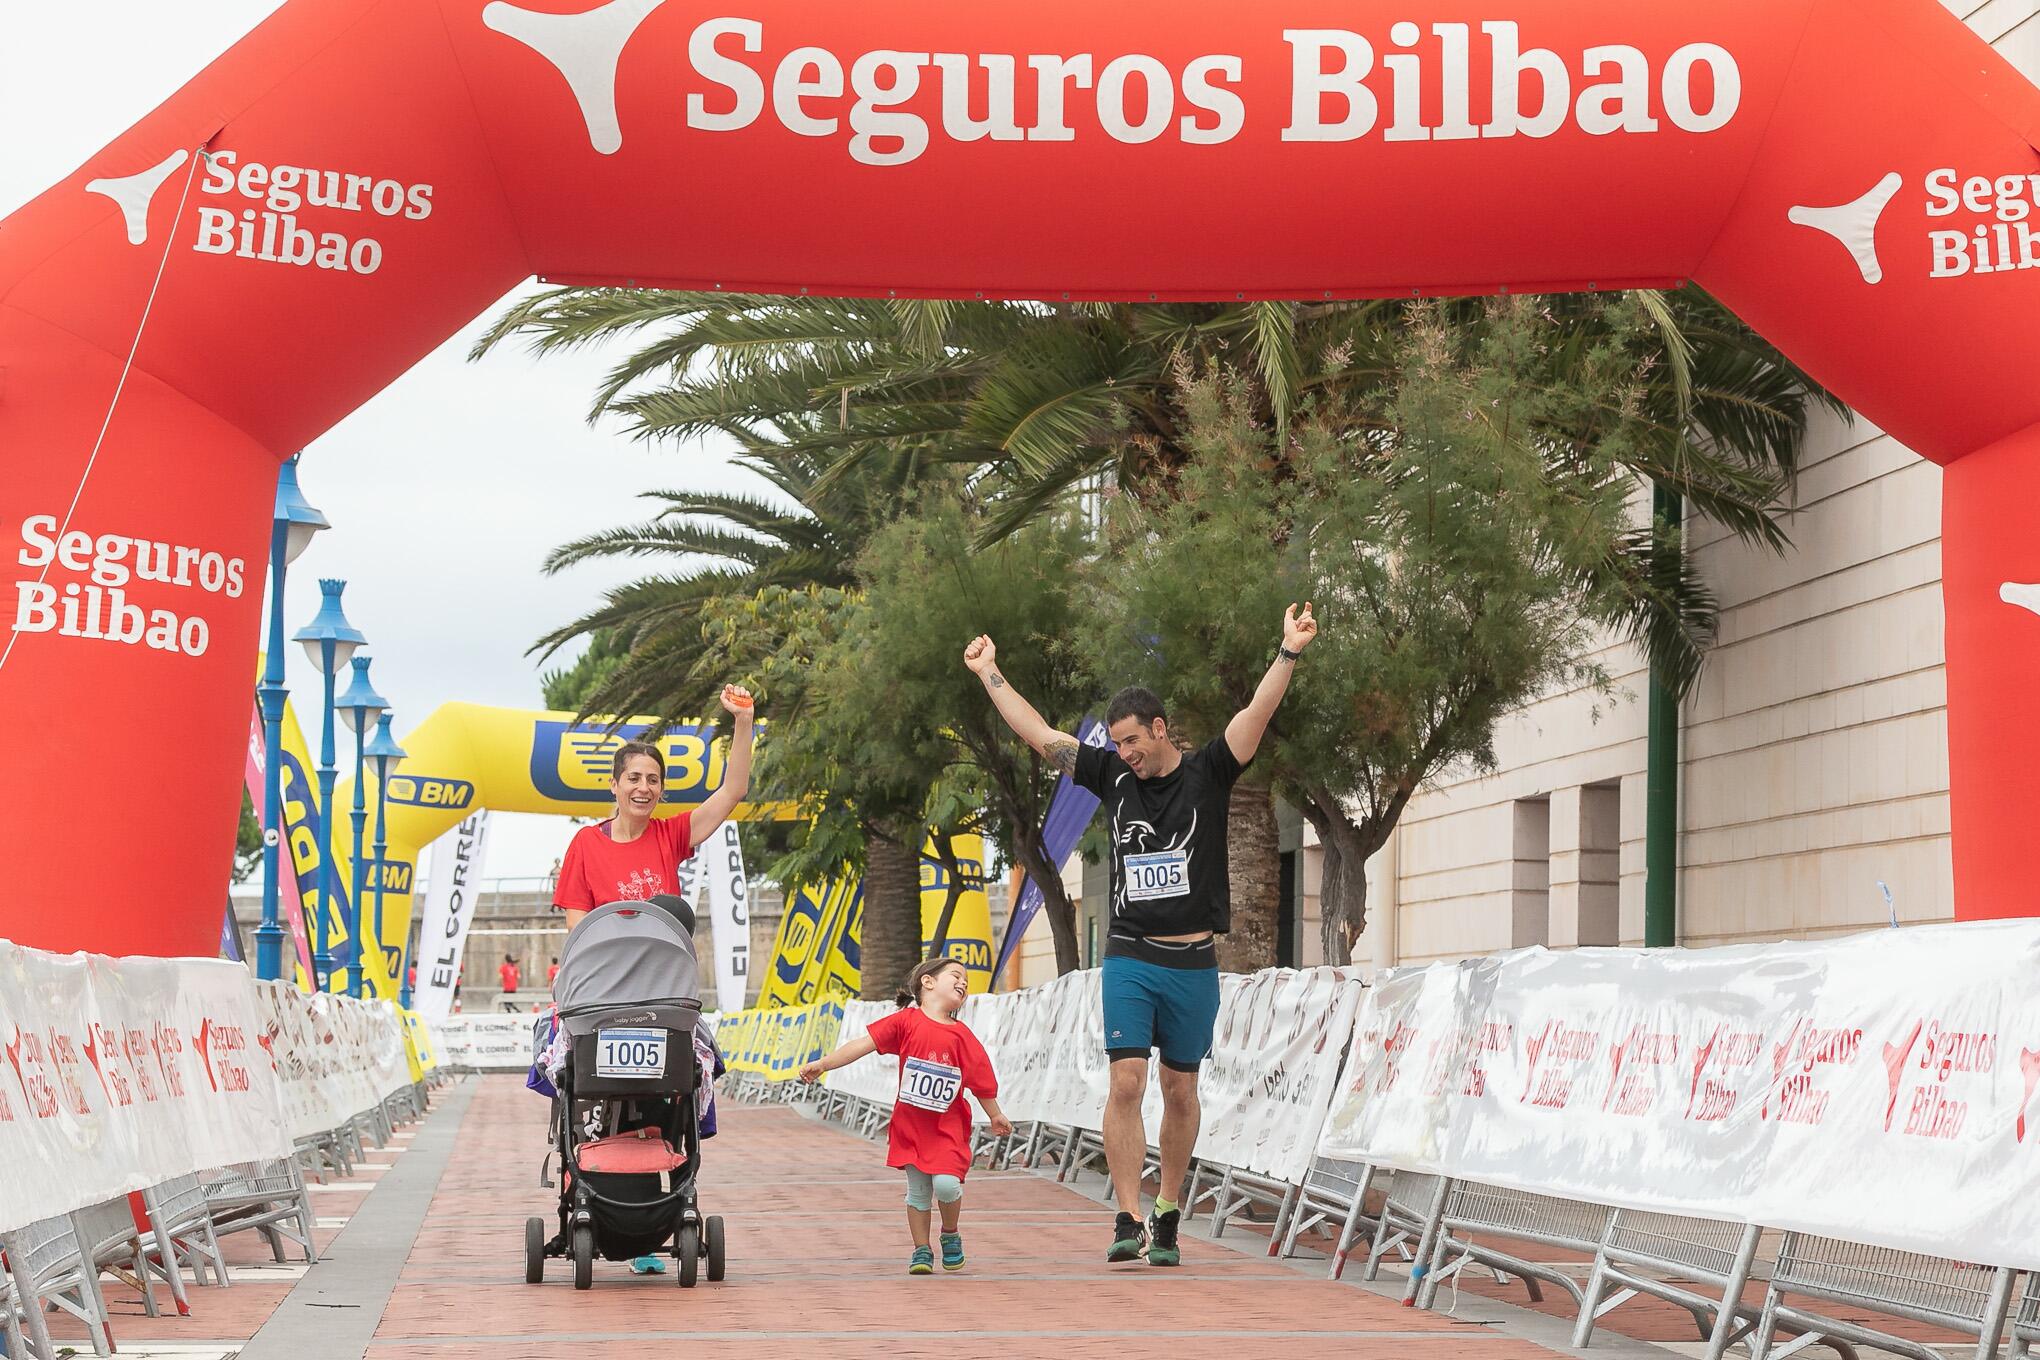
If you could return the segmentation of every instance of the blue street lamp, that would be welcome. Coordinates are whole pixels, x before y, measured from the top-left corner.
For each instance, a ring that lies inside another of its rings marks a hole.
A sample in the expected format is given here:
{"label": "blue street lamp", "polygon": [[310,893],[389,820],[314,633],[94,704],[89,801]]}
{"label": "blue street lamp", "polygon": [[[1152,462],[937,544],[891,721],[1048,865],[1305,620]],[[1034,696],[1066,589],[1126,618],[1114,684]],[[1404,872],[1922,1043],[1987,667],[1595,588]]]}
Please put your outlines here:
{"label": "blue street lamp", "polygon": [[387,709],[387,702],[373,689],[368,674],[371,658],[357,654],[351,658],[354,675],[348,690],[338,701],[341,713],[354,735],[356,751],[352,815],[352,891],[354,950],[348,973],[348,995],[364,996],[363,956],[373,941],[364,933],[366,916],[366,869],[363,857],[364,830],[366,819],[364,777],[365,767],[365,743],[378,717]]}
{"label": "blue street lamp", "polygon": [[346,583],[337,579],[321,579],[322,605],[314,621],[294,634],[324,678],[321,759],[319,770],[321,847],[317,881],[317,924],[314,967],[321,986],[330,990],[333,960],[329,950],[333,815],[332,798],[337,772],[335,766],[335,675],[366,638],[345,619],[340,598]]}
{"label": "blue street lamp", "polygon": [[[374,845],[374,861],[376,868],[374,883],[375,907],[371,933],[363,937],[380,941],[385,883],[384,857],[386,853],[386,792],[388,779],[406,754],[391,734],[391,717],[386,708],[378,720],[374,736],[366,748],[367,758],[374,771],[377,784],[377,800]],[[406,1009],[410,1006],[411,992],[408,976],[409,934],[407,930],[398,965],[397,983],[400,989],[400,1002]]]}
{"label": "blue street lamp", "polygon": [[327,518],[303,499],[297,481],[297,455],[282,464],[275,501],[270,549],[270,606],[263,678],[258,690],[264,726],[264,837],[261,923],[256,930],[256,971],[259,979],[281,979],[284,931],[279,919],[279,879],[282,820],[280,781],[282,723],[286,693],[283,651],[283,599],[287,565],[300,555],[315,533],[328,527]]}

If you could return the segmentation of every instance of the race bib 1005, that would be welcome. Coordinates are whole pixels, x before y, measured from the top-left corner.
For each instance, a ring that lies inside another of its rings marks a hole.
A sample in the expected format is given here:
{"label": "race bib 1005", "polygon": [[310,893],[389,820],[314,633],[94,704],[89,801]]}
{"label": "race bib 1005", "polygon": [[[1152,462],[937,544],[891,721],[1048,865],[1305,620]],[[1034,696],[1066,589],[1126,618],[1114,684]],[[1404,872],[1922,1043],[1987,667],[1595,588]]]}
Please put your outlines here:
{"label": "race bib 1005", "polygon": [[936,1113],[946,1112],[956,1101],[961,1087],[961,1072],[957,1067],[909,1056],[902,1062],[899,1098],[903,1103]]}
{"label": "race bib 1005", "polygon": [[1128,855],[1124,861],[1124,883],[1128,900],[1138,902],[1182,896],[1188,893],[1187,869],[1188,852],[1183,850]]}

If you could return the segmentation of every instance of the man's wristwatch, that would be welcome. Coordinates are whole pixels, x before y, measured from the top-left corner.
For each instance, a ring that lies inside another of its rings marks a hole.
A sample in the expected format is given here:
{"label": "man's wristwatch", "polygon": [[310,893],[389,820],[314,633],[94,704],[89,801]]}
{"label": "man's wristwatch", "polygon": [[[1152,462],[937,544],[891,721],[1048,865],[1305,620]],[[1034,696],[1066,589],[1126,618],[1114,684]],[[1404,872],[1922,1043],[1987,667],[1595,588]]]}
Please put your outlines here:
{"label": "man's wristwatch", "polygon": [[1300,659],[1301,652],[1288,649],[1285,645],[1278,644],[1278,658],[1293,663]]}

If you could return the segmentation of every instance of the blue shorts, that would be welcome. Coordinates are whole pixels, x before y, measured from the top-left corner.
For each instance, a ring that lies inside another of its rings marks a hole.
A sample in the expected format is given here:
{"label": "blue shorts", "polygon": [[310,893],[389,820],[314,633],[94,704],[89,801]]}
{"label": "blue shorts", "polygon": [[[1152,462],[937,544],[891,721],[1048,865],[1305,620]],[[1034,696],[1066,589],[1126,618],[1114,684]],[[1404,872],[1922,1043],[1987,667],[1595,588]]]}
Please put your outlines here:
{"label": "blue shorts", "polygon": [[1196,1071],[1210,1052],[1220,999],[1217,967],[1187,969],[1162,966],[1137,958],[1109,955],[1102,962],[1103,1016],[1106,1049],[1114,1057],[1144,1056],[1152,1049],[1159,1048],[1163,1066],[1180,1071]]}

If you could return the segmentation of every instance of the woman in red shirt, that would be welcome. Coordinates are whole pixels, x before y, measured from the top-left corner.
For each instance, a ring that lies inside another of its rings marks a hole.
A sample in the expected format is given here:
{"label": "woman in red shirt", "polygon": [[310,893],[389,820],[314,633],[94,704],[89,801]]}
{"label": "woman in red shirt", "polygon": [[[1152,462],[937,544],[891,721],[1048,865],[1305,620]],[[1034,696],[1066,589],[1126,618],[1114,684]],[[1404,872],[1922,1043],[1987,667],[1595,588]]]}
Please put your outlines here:
{"label": "woman in red shirt", "polygon": [[752,759],[754,706],[749,690],[733,685],[722,689],[721,704],[735,721],[722,783],[691,813],[663,819],[653,816],[664,796],[665,760],[657,746],[633,741],[619,748],[613,760],[612,792],[617,804],[610,819],[578,830],[562,861],[554,891],[554,907],[563,911],[570,931],[590,910],[613,901],[640,900],[678,891],[678,868],[704,839],[722,825],[747,794]]}
{"label": "woman in red shirt", "polygon": [[805,1065],[799,1074],[804,1083],[874,1052],[898,1055],[901,1081],[890,1123],[888,1165],[907,1171],[908,1224],[914,1245],[908,1273],[931,1274],[930,1219],[933,1203],[940,1202],[943,1268],[960,1271],[965,1261],[959,1229],[963,1182],[970,1165],[971,1112],[963,1091],[976,1095],[998,1137],[1010,1134],[1013,1127],[997,1103],[997,1078],[988,1054],[972,1031],[956,1017],[969,996],[964,965],[952,958],[933,958],[916,966],[895,998],[900,1010],[869,1025],[866,1035],[852,1039],[818,1061]]}

